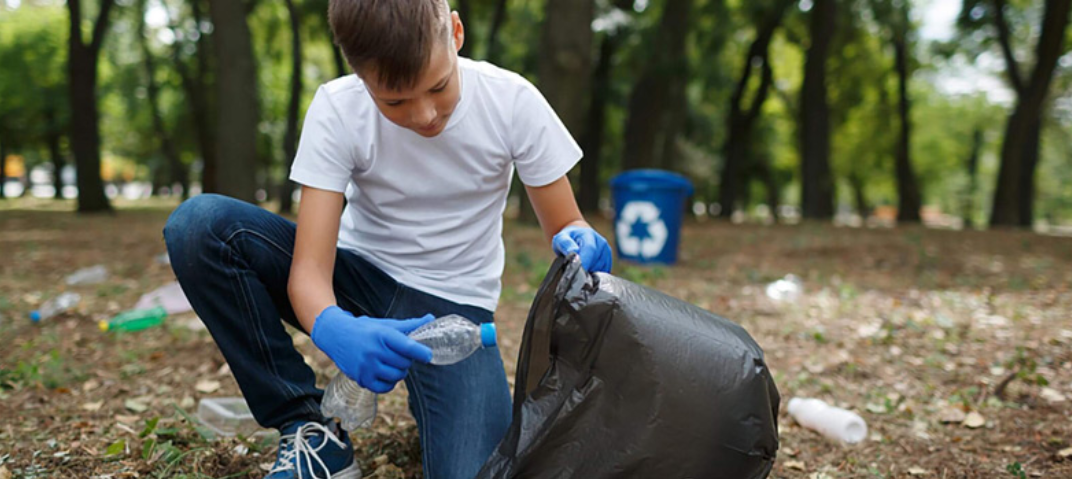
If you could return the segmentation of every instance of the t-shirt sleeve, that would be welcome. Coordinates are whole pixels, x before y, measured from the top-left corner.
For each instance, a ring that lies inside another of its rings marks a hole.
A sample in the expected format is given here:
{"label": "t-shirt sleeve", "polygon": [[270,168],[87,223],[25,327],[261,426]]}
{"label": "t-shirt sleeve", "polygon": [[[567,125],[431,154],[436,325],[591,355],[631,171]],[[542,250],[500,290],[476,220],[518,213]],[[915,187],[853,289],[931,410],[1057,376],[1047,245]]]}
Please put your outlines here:
{"label": "t-shirt sleeve", "polygon": [[540,92],[527,81],[522,80],[523,84],[518,93],[515,101],[510,131],[511,151],[519,176],[523,183],[529,186],[546,186],[569,172],[582,156],[582,151],[565,126]]}
{"label": "t-shirt sleeve", "polygon": [[291,180],[302,185],[335,192],[344,193],[356,166],[354,151],[348,140],[353,140],[345,132],[342,121],[331,101],[330,94],[322,85],[317,91],[306,114],[297,152],[289,176]]}

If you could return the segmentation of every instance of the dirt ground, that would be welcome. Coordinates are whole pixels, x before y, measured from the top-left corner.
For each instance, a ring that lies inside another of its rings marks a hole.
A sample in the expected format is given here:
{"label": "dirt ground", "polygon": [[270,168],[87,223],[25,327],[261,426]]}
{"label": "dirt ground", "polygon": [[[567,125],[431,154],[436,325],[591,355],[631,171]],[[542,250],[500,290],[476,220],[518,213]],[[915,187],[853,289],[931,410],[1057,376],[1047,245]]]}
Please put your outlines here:
{"label": "dirt ground", "polygon": [[[676,296],[742,323],[764,349],[783,399],[780,421],[781,446],[773,478],[920,478],[1072,477],[1072,239],[1017,232],[954,232],[918,228],[852,229],[821,225],[771,226],[692,222],[685,226],[679,266],[647,268],[617,263],[615,274]],[[169,318],[165,327],[125,334],[101,333],[96,323],[132,306],[142,294],[174,280],[170,267],[155,260],[164,250],[160,231],[173,204],[161,201],[121,203],[115,215],[77,216],[70,202],[12,200],[0,203],[0,464],[0,477],[114,478],[127,477],[260,477],[275,458],[272,435],[214,440],[191,422],[201,398],[241,395],[221,355],[192,312]],[[497,322],[510,381],[528,307],[551,259],[537,228],[511,223],[506,226],[507,268]],[[354,432],[358,458],[367,475],[387,478],[420,477],[419,446],[402,390],[381,398],[381,413],[372,429]],[[858,412],[869,423],[868,439],[854,446],[839,445],[797,425],[785,412],[785,401],[795,396],[820,398]],[[34,325],[26,314],[47,299],[69,289],[84,297],[75,311]],[[766,297],[765,286],[790,272],[800,276],[805,290],[798,302],[774,302]],[[304,335],[295,334],[296,343],[324,385],[335,369]],[[63,279],[75,269],[100,264],[107,266],[111,276],[100,284],[68,287]],[[607,221],[596,224],[609,233]]]}

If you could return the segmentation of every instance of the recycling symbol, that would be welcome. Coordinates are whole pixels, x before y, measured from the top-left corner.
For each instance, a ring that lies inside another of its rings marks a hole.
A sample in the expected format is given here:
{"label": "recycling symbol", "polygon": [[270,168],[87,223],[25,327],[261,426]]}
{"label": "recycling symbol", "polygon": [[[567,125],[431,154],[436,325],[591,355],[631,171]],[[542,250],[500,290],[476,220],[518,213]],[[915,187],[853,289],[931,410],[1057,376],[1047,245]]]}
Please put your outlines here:
{"label": "recycling symbol", "polygon": [[624,255],[649,259],[658,255],[665,246],[668,235],[668,229],[661,217],[661,212],[655,204],[647,201],[631,201],[624,206],[616,222],[616,233],[620,252]]}

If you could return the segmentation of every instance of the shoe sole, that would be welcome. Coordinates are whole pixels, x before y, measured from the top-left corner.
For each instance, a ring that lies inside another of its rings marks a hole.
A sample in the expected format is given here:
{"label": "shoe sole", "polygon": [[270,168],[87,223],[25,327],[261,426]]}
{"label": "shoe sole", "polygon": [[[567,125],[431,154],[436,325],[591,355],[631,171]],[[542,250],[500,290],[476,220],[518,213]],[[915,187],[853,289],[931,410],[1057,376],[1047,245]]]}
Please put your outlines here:
{"label": "shoe sole", "polygon": [[332,479],[362,479],[362,474],[358,464],[355,460],[350,466],[331,475]]}

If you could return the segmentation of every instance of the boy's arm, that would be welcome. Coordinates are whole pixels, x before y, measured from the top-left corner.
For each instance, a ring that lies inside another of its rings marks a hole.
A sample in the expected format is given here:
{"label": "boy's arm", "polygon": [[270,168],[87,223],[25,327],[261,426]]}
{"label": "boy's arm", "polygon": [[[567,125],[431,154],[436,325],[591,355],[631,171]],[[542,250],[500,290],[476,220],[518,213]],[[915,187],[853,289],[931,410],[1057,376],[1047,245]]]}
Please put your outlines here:
{"label": "boy's arm", "polygon": [[578,253],[585,269],[590,272],[610,272],[612,265],[612,254],[607,241],[592,228],[584,219],[576,203],[568,178],[564,176],[547,185],[539,187],[526,186],[526,190],[545,236],[551,244],[556,254]]}
{"label": "boy's arm", "polygon": [[332,282],[336,251],[336,242],[339,234],[340,220],[345,197],[340,193],[303,186],[298,218],[294,252],[288,284],[288,295],[297,318],[306,331],[311,333],[317,315],[329,306],[336,305]]}

